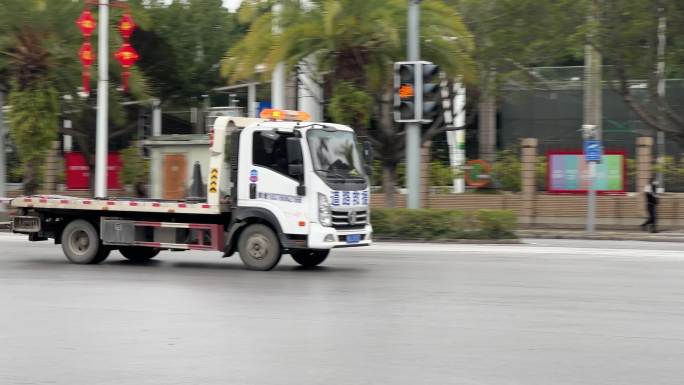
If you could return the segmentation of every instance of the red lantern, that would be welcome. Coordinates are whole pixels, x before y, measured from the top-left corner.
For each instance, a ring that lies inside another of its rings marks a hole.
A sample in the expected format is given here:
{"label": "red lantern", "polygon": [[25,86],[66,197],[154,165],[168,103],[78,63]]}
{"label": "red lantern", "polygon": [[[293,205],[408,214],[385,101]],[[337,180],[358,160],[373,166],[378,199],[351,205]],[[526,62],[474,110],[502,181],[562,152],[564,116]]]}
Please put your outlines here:
{"label": "red lantern", "polygon": [[84,10],[79,17],[76,22],[84,37],[90,37],[95,29],[96,27],[96,21],[92,14],[89,10]]}
{"label": "red lantern", "polygon": [[129,13],[124,13],[119,23],[119,32],[122,37],[124,41],[128,41],[134,30],[137,27]]}
{"label": "red lantern", "polygon": [[78,52],[79,58],[83,66],[82,79],[83,86],[84,92],[89,93],[90,91],[90,67],[94,61],[94,52],[91,43],[87,41],[82,44],[82,45]]}
{"label": "red lantern", "polygon": [[136,63],[139,58],[138,54],[132,46],[128,43],[124,43],[121,47],[115,54],[116,58],[124,69],[122,76],[123,89],[125,92],[128,88],[128,79],[131,73],[127,70]]}
{"label": "red lantern", "polygon": [[138,54],[132,46],[128,43],[123,43],[119,50],[115,53],[115,57],[124,68],[129,68],[136,63],[139,58]]}
{"label": "red lantern", "polygon": [[82,45],[79,50],[78,55],[79,53],[79,58],[83,66],[91,66],[94,61],[94,53],[93,48],[90,42],[86,41]]}

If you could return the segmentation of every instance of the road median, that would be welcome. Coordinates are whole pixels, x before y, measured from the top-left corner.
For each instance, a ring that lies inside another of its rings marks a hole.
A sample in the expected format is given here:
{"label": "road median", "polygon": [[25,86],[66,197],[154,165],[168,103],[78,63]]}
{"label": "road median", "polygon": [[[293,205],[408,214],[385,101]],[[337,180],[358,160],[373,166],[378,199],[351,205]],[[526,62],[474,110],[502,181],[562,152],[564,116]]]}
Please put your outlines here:
{"label": "road median", "polygon": [[374,231],[375,239],[398,241],[412,241],[421,242],[428,241],[451,242],[463,242],[484,241],[485,243],[493,241],[516,241],[518,237],[515,233],[516,219],[514,212],[503,210],[480,210],[470,211],[439,209],[372,209],[371,214],[371,221]]}

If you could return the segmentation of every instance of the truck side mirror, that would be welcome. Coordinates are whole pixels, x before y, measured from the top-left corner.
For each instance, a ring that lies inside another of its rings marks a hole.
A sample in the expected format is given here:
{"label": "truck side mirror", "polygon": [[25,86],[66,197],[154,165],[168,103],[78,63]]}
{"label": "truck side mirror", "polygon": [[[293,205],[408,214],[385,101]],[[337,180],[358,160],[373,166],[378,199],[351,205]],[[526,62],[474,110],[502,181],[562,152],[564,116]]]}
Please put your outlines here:
{"label": "truck side mirror", "polygon": [[365,170],[364,170],[368,176],[372,176],[373,166],[373,151],[372,146],[370,141],[367,140],[363,142],[363,153],[365,161]]}

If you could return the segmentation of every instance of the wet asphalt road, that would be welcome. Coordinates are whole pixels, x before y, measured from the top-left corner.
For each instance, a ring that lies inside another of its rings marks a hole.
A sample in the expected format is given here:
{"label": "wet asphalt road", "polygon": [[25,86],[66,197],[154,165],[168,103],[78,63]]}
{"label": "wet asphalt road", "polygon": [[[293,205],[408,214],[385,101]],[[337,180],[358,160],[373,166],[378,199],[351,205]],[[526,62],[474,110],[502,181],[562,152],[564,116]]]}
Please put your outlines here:
{"label": "wet asphalt road", "polygon": [[237,256],[222,261],[219,253],[161,253],[158,260],[143,266],[130,264],[116,253],[100,266],[67,265],[59,247],[46,242],[29,244],[23,238],[0,233],[0,384],[275,384],[649,384],[682,384],[684,373],[684,244],[586,241],[537,241],[524,245],[464,245],[386,244],[365,248],[335,251],[322,269],[301,270],[285,255],[278,269],[267,273],[244,271]]}

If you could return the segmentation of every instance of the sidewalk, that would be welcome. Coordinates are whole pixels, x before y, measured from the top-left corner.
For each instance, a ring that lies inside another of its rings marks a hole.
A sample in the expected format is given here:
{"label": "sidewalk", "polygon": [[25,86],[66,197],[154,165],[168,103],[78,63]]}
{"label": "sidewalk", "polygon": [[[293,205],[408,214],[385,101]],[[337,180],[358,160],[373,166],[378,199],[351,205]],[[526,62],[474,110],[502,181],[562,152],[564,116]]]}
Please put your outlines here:
{"label": "sidewalk", "polygon": [[661,242],[684,242],[684,232],[680,231],[668,231],[655,233],[651,233],[634,231],[609,231],[600,230],[593,233],[589,234],[582,230],[554,229],[526,229],[524,230],[517,230],[516,234],[521,238],[556,239],[577,239],[600,240],[623,240],[638,241]]}

